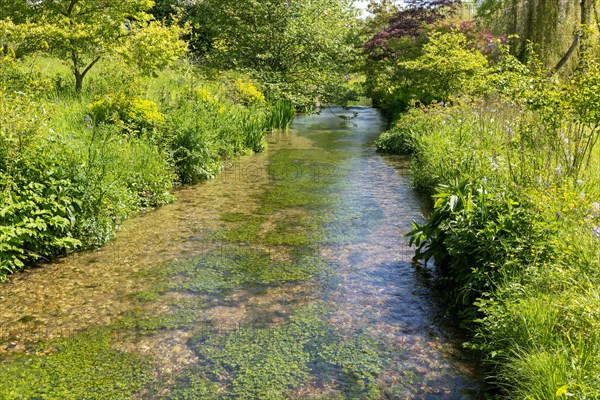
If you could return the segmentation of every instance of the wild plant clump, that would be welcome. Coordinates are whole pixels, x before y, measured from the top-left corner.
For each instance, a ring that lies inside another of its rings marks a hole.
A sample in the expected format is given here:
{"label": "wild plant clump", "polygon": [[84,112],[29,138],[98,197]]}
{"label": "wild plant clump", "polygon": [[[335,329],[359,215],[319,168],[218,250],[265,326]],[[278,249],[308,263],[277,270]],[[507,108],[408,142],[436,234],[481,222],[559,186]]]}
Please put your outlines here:
{"label": "wild plant clump", "polygon": [[271,113],[256,87],[250,84],[230,86],[229,78],[211,84],[195,71],[186,78],[175,69],[155,78],[142,76],[122,62],[113,64],[114,69],[88,78],[90,91],[79,95],[55,77],[55,87],[35,84],[30,91],[25,89],[31,80],[43,76],[25,61],[6,56],[0,61],[7,66],[0,74],[0,281],[16,270],[83,248],[97,247],[109,240],[127,217],[142,209],[163,205],[173,200],[172,189],[175,183],[193,183],[212,178],[220,172],[223,160],[266,148],[265,134],[274,127],[266,119]]}
{"label": "wild plant clump", "polygon": [[[421,85],[418,78],[410,78],[417,85],[406,90],[390,91],[390,96],[413,96],[406,102],[412,107],[400,116],[376,143],[379,151],[411,155],[414,187],[433,196],[433,208],[424,224],[415,224],[410,236],[417,248],[416,259],[426,263],[432,260],[438,273],[437,280],[473,337],[466,345],[481,352],[498,385],[514,398],[597,398],[600,369],[599,303],[596,289],[600,283],[600,149],[598,145],[600,120],[600,69],[594,54],[582,53],[580,64],[567,79],[560,79],[547,70],[529,45],[527,62],[519,61],[502,41],[496,42],[487,63],[478,62],[485,52],[477,53],[478,43],[460,42],[447,57],[460,54],[461,62],[438,63],[438,48],[448,42],[455,33],[423,32],[424,39],[416,54],[395,65],[399,74],[419,70],[430,72]],[[476,77],[467,84],[461,83],[469,65],[478,65]]]}

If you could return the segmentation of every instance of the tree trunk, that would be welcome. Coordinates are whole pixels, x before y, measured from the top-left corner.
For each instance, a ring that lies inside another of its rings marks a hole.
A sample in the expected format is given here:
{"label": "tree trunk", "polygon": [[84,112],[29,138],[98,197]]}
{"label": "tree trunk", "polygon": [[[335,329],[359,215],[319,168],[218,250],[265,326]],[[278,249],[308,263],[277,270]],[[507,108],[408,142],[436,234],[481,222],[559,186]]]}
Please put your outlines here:
{"label": "tree trunk", "polygon": [[75,88],[77,93],[81,92],[83,88],[83,80],[87,74],[95,64],[99,61],[101,57],[99,56],[94,59],[82,72],[80,69],[79,58],[75,52],[74,52],[72,57],[73,61],[73,70],[75,78]]}
{"label": "tree trunk", "polygon": [[[555,71],[558,72],[568,61],[574,53],[581,41],[581,33],[577,32],[572,44],[568,50],[555,67]],[[584,26],[588,25],[590,21],[589,20],[588,10],[586,0],[581,0],[580,5],[580,25]]]}
{"label": "tree trunk", "polygon": [[75,89],[77,93],[81,93],[83,87],[83,83],[84,75],[79,72],[80,71],[75,71],[74,76],[75,74]]}

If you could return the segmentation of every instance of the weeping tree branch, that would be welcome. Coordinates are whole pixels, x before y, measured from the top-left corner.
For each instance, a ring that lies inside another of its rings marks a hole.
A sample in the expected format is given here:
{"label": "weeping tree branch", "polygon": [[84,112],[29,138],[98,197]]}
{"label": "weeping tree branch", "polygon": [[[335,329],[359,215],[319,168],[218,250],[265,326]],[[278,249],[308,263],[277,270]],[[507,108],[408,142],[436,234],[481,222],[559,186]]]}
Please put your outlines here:
{"label": "weeping tree branch", "polygon": [[[557,72],[564,67],[569,60],[575,52],[575,51],[579,46],[581,41],[584,34],[583,32],[577,32],[574,38],[573,42],[567,51],[560,60],[554,68],[555,72]],[[588,5],[587,0],[581,0],[580,5],[580,22],[581,26],[588,25],[589,21]],[[595,10],[595,3],[594,8]]]}

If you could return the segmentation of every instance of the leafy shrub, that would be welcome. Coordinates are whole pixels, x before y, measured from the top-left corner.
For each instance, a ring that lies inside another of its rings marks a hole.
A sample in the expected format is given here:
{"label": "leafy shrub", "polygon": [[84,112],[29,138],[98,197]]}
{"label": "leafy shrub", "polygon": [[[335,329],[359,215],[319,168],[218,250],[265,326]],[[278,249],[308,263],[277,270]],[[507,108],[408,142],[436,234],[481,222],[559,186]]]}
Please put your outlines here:
{"label": "leafy shrub", "polygon": [[265,98],[264,94],[257,89],[251,82],[245,82],[241,79],[238,78],[234,86],[236,93],[236,99],[242,104],[247,106],[255,104],[261,104],[265,103]]}
{"label": "leafy shrub", "polygon": [[123,137],[118,128],[110,125],[103,125],[90,130],[86,129],[78,135],[55,135],[38,149],[46,155],[47,162],[57,166],[63,175],[72,181],[75,187],[74,197],[80,200],[80,204],[75,231],[75,235],[83,242],[85,247],[97,247],[110,239],[119,225],[127,217],[140,208],[158,206],[170,202],[173,198],[170,192],[174,178],[173,172],[166,159],[155,146],[142,139]]}
{"label": "leafy shrub", "polygon": [[165,120],[163,114],[159,111],[158,106],[155,102],[137,97],[129,97],[127,92],[118,92],[105,95],[89,105],[89,111],[95,123],[107,123],[122,124],[125,131],[138,134],[145,133],[150,133],[156,128],[163,124]]}
{"label": "leafy shrub", "polygon": [[397,126],[396,126],[391,129],[383,133],[377,141],[376,146],[378,151],[384,153],[407,155],[414,153],[414,145],[410,130]]}
{"label": "leafy shrub", "polygon": [[30,145],[35,139],[40,125],[47,122],[47,118],[43,116],[43,112],[39,106],[33,103],[30,96],[23,94],[19,94],[7,93],[5,89],[0,86],[0,171],[12,173],[17,169],[17,163],[24,157],[28,150]]}
{"label": "leafy shrub", "polygon": [[406,74],[412,77],[413,85],[413,91],[417,99],[427,98],[439,101],[447,100],[451,96],[457,96],[463,94],[478,94],[486,91],[489,87],[488,80],[486,76],[489,72],[487,59],[478,50],[470,50],[467,46],[467,40],[464,34],[455,31],[447,32],[434,32],[429,35],[429,41],[423,47],[423,54],[414,60],[401,62],[398,66],[406,70]]}
{"label": "leafy shrub", "polygon": [[169,143],[167,146],[180,181],[184,183],[191,183],[212,178],[220,171],[222,158],[231,158],[249,151],[260,152],[266,148],[265,133],[266,122],[264,108],[258,104],[248,107],[235,103],[233,99],[227,97],[227,90],[217,85],[211,86],[204,84],[198,88],[192,83],[186,89],[167,100],[163,107],[168,110],[167,121],[160,136],[168,139]]}
{"label": "leafy shrub", "polygon": [[491,291],[498,285],[519,275],[521,269],[533,262],[537,264],[550,259],[554,249],[547,244],[552,228],[534,213],[531,205],[525,199],[515,200],[516,196],[506,191],[490,192],[487,186],[467,181],[449,186],[441,186],[434,197],[436,201],[429,221],[422,225],[415,224],[414,229],[411,233],[411,242],[417,245],[416,259],[427,261],[433,257],[443,274],[443,278],[452,289],[452,296],[463,306],[470,306],[482,293]]}
{"label": "leafy shrub", "polygon": [[4,174],[0,175],[0,184],[3,190],[0,196],[2,207],[0,211],[0,282],[9,274],[21,269],[26,265],[61,254],[65,253],[78,247],[81,243],[73,237],[78,202],[72,195],[73,188],[71,182],[55,176],[55,171],[34,169],[28,171],[28,177],[20,175],[9,177]]}
{"label": "leafy shrub", "polygon": [[196,99],[203,103],[207,106],[211,108],[217,109],[220,111],[224,109],[220,108],[223,106],[218,97],[212,93],[205,87],[195,88],[194,93]]}
{"label": "leafy shrub", "polygon": [[51,88],[51,82],[48,78],[43,77],[39,69],[36,65],[31,65],[23,69],[24,61],[16,58],[15,51],[11,48],[5,49],[0,46],[0,88],[4,91],[8,91],[16,93],[43,94],[47,93]]}
{"label": "leafy shrub", "polygon": [[412,109],[401,115],[394,123],[391,129],[382,134],[376,143],[377,149],[379,152],[395,154],[413,154],[417,149],[418,141],[418,136],[424,133],[434,125],[436,121],[436,115],[430,112],[424,119],[422,109]]}
{"label": "leafy shrub", "polygon": [[217,152],[210,144],[208,139],[204,137],[201,130],[191,127],[187,127],[178,130],[178,132],[172,143],[172,158],[179,178],[182,183],[192,183],[213,178],[217,173],[220,167],[220,164]]}
{"label": "leafy shrub", "polygon": [[78,248],[99,247],[112,237],[124,219],[141,209],[161,205],[174,200],[170,192],[175,181],[190,183],[214,177],[220,171],[222,160],[253,151],[263,151],[266,146],[265,138],[267,110],[259,91],[252,85],[224,81],[210,82],[194,72],[188,75],[170,72],[158,78],[141,78],[122,64],[115,65],[118,72],[110,71],[91,77],[89,88],[95,92],[74,97],[72,91],[57,91],[51,103],[29,92],[24,84],[25,92],[15,92],[16,81],[25,82],[29,79],[21,62],[10,58],[0,59],[4,67],[0,72],[0,225],[0,280],[9,273],[42,260],[48,260]]}

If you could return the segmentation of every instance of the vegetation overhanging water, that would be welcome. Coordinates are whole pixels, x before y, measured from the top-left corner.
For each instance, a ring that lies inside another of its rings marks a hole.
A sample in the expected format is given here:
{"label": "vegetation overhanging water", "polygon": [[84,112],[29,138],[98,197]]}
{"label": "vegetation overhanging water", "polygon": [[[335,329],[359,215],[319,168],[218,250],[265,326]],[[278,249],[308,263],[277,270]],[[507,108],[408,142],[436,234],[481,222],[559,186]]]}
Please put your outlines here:
{"label": "vegetation overhanging water", "polygon": [[270,134],[268,152],[231,162],[218,179],[179,190],[177,202],[128,221],[116,239],[100,250],[81,253],[18,275],[1,288],[0,305],[5,311],[0,318],[2,356],[0,397],[7,399],[28,398],[94,399],[99,398],[189,399],[196,398],[434,398],[445,399],[474,397],[481,388],[474,364],[460,349],[440,310],[435,305],[435,294],[427,285],[427,279],[411,266],[411,254],[403,236],[421,210],[419,197],[411,190],[406,158],[378,156],[370,144],[386,126],[381,116],[372,108],[356,107],[348,111],[339,108],[296,119],[293,131]]}

